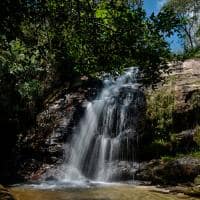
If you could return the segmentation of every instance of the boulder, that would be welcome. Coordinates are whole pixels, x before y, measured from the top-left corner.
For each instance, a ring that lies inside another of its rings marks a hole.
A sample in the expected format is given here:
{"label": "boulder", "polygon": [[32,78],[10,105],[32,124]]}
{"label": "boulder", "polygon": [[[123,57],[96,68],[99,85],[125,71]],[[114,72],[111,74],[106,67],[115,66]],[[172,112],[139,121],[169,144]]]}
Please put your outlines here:
{"label": "boulder", "polygon": [[110,165],[112,165],[112,171],[109,172],[109,181],[124,181],[133,180],[134,176],[135,173],[138,166],[136,163],[125,161],[122,161],[118,162],[114,162]]}
{"label": "boulder", "polygon": [[168,161],[158,160],[153,160],[148,163],[144,163],[139,166],[141,166],[139,170],[137,171],[135,175],[135,179],[140,180],[146,181],[150,181],[155,184],[171,184],[175,185],[179,183],[185,183],[190,182],[192,183],[196,177],[200,174],[200,158],[195,158],[188,156],[187,157],[177,158],[172,159]]}

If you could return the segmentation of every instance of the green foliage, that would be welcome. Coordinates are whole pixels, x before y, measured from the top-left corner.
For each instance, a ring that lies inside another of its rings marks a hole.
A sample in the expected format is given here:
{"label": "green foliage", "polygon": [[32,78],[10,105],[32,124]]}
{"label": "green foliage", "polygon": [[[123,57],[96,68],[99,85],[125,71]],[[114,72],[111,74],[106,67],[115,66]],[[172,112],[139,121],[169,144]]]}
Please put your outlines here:
{"label": "green foliage", "polygon": [[182,54],[179,55],[179,58],[181,58],[181,60],[184,60],[192,58],[200,58],[200,48],[198,47],[195,48],[187,50]]}
{"label": "green foliage", "polygon": [[200,152],[198,149],[197,151],[193,151],[186,154],[178,154],[175,156],[165,155],[167,156],[162,156],[161,158],[164,162],[171,161],[176,160],[174,159],[182,158],[188,156],[189,157],[200,158]]}
{"label": "green foliage", "polygon": [[164,5],[163,9],[169,9],[173,10],[173,11],[180,20],[180,23],[177,30],[179,34],[179,36],[183,39],[184,45],[185,50],[187,51],[191,49],[193,49],[199,46],[200,45],[199,40],[199,29],[200,25],[199,22],[200,18],[199,14],[200,10],[200,1],[194,0],[170,0]]}
{"label": "green foliage", "polygon": [[169,139],[171,130],[172,130],[173,120],[173,113],[175,109],[175,101],[174,92],[170,90],[171,91],[167,91],[164,87],[163,89],[152,91],[154,92],[147,96],[147,118],[151,121],[154,128],[153,133],[154,131],[154,137],[156,138]]}
{"label": "green foliage", "polygon": [[[23,92],[28,93],[25,89],[25,84],[27,88],[27,83],[30,87],[32,85],[33,89],[33,91],[36,86],[36,82],[39,86],[39,79],[38,81],[33,81],[33,79],[38,78],[40,78],[39,77],[43,70],[40,65],[40,55],[38,50],[35,50],[27,48],[24,43],[22,43],[19,39],[13,40],[9,43],[5,40],[4,41],[2,37],[2,47],[0,50],[1,54],[0,60],[2,68],[1,72],[1,76],[5,76],[12,75],[16,82],[15,88],[17,89],[22,96],[22,97],[29,96],[28,98],[30,99],[34,97],[35,95],[34,93],[30,92],[30,94],[24,94]],[[28,84],[29,81],[32,84]],[[38,86],[37,86],[38,89],[40,87]],[[29,90],[32,91],[32,89]]]}
{"label": "green foliage", "polygon": [[[149,20],[146,16],[144,11],[140,5],[139,1],[117,1],[108,1],[102,0],[97,2],[81,0],[77,1],[71,1],[63,0],[58,2],[53,0],[49,1],[40,1],[17,1],[17,9],[21,11],[18,29],[19,32],[17,36],[22,43],[28,48],[32,47],[33,52],[35,48],[46,63],[55,67],[49,71],[54,72],[58,70],[69,72],[77,72],[80,74],[92,75],[103,72],[121,72],[123,68],[135,65],[139,66],[144,75],[144,82],[147,84],[153,84],[160,81],[160,74],[167,69],[166,59],[169,59],[170,53],[167,42],[164,40],[165,35],[171,35],[178,22],[172,12],[165,10],[158,14],[158,16],[152,16]],[[7,35],[9,30],[14,28],[8,24],[9,28],[3,31]],[[8,9],[12,10],[12,6],[10,1]],[[11,30],[8,34],[16,36]],[[165,23],[169,20],[175,23]],[[8,19],[2,19],[3,22]],[[34,60],[42,60],[37,58]]]}
{"label": "green foliage", "polygon": [[[155,18],[154,12],[150,17],[153,20],[156,27],[157,31],[161,31],[161,33],[165,33],[167,37],[169,37],[173,35],[174,31],[175,31],[179,30],[177,29],[182,23],[181,19],[177,17],[175,12],[174,11],[171,7],[164,7],[158,14]],[[175,29],[172,29],[172,27],[175,27]],[[170,20],[170,24],[169,22]]]}
{"label": "green foliage", "polygon": [[31,100],[35,97],[36,97],[40,96],[41,88],[40,82],[37,80],[30,80],[32,81],[24,82],[24,83],[20,85],[19,90],[19,92],[23,98],[25,98],[29,100]]}
{"label": "green foliage", "polygon": [[[64,81],[69,80],[71,76],[80,75],[96,76],[104,72],[116,73],[117,72],[121,73],[125,67],[136,66],[140,68],[143,75],[143,83],[148,85],[158,83],[162,78],[160,74],[168,69],[167,62],[170,57],[170,51],[167,42],[164,40],[166,35],[170,36],[177,24],[175,16],[167,10],[164,10],[156,16],[148,18],[139,1],[116,0],[112,1],[102,0],[98,1],[84,0],[63,0],[59,1],[53,0],[45,1],[39,0],[35,1],[19,0],[14,1],[2,0],[0,4],[1,16],[0,20],[2,27],[0,31],[0,87],[3,92],[0,95],[0,105],[4,111],[9,107],[13,119],[18,117],[21,111],[27,110],[31,105],[36,105],[44,94],[48,93],[52,87]],[[174,23],[166,23],[166,20],[174,21]],[[13,98],[17,101],[13,105]],[[12,119],[10,116],[6,119]]]}

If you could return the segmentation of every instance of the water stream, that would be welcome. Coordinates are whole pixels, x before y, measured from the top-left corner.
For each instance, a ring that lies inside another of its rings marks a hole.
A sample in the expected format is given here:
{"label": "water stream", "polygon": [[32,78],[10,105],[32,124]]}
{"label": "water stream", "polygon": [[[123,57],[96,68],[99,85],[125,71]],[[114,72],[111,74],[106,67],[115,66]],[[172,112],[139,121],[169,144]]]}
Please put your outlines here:
{"label": "water stream", "polygon": [[62,179],[65,181],[78,181],[86,178],[98,181],[108,181],[113,178],[113,166],[122,161],[134,161],[134,148],[131,143],[137,137],[137,133],[135,129],[135,124],[136,122],[134,112],[137,108],[138,101],[140,101],[138,90],[137,77],[138,72],[137,68],[130,68],[122,75],[115,79],[109,75],[103,80],[104,86],[102,90],[95,100],[87,103],[86,110],[75,131],[71,143],[71,149],[70,158],[65,163],[65,174]]}

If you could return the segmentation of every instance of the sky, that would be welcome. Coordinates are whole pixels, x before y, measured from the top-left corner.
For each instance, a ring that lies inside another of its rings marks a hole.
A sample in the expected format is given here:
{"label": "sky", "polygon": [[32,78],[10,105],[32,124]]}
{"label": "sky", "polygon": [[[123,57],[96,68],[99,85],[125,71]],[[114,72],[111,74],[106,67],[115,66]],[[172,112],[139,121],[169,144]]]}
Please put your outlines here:
{"label": "sky", "polygon": [[[144,6],[146,10],[148,17],[153,11],[156,15],[158,13],[160,9],[164,4],[167,0],[144,0]],[[167,39],[167,41],[168,41],[173,52],[178,52],[182,50],[181,42],[179,38],[178,38],[176,34],[170,38]]]}

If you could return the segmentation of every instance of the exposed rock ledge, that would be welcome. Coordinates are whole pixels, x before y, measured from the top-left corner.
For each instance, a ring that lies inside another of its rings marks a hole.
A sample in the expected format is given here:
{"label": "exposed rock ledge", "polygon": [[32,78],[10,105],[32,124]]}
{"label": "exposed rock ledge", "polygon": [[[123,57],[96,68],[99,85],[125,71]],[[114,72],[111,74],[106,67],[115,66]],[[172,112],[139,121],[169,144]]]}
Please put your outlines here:
{"label": "exposed rock ledge", "polygon": [[185,109],[191,109],[189,100],[195,92],[200,91],[200,59],[189,59],[180,64],[176,65],[172,72],[172,76],[176,79],[173,80],[175,81],[174,83],[177,106],[177,110],[182,111]]}
{"label": "exposed rock ledge", "polygon": [[178,183],[194,182],[195,178],[197,178],[200,173],[200,158],[195,158],[191,157],[187,156],[189,157],[185,157],[169,160],[170,161],[157,160],[153,160],[147,163],[142,163],[140,169],[136,172],[135,177],[137,179],[145,181],[149,181],[154,184],[164,184],[175,185]]}

